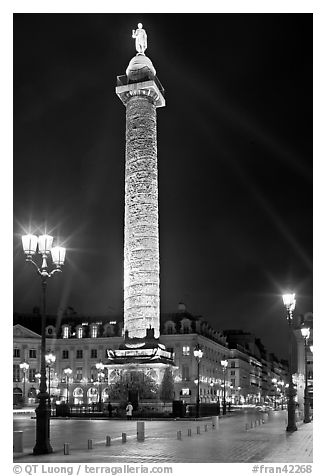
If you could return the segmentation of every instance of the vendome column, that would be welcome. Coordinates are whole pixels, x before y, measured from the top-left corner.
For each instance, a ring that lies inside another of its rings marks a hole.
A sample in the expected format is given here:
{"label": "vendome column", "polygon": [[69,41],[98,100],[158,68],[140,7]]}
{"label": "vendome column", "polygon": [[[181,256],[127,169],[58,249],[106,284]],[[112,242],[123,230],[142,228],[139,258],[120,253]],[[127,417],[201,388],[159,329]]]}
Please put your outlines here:
{"label": "vendome column", "polygon": [[165,105],[162,87],[156,76],[156,72],[151,61],[145,54],[147,46],[147,37],[142,25],[138,23],[138,29],[132,33],[136,41],[136,49],[138,53],[131,60],[126,71],[126,76],[118,76],[116,92],[126,108],[125,197],[124,242],[124,334],[130,338],[144,338],[146,334],[146,329],[152,328],[155,338],[159,338],[160,306],[159,251],[158,196],[157,142],[156,121],[156,109]]}

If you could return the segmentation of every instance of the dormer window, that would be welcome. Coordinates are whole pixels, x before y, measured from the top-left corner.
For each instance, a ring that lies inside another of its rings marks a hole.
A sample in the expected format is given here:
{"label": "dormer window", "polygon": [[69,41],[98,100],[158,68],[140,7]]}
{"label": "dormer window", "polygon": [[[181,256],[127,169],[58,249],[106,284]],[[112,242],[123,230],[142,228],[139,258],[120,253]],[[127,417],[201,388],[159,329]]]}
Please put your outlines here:
{"label": "dormer window", "polygon": [[80,325],[77,329],[77,338],[81,339],[82,337],[83,339],[83,327],[81,326]]}
{"label": "dormer window", "polygon": [[62,329],[63,329],[63,338],[69,338],[69,327],[68,325],[64,325]]}
{"label": "dormer window", "polygon": [[175,333],[175,324],[171,321],[169,321],[165,323],[165,330],[166,334],[169,334],[170,335]]}
{"label": "dormer window", "polygon": [[191,332],[191,323],[189,319],[183,319],[181,322],[181,333],[186,334],[192,333]]}
{"label": "dormer window", "polygon": [[98,334],[98,328],[97,324],[92,324],[91,327],[91,338],[97,338]]}
{"label": "dormer window", "polygon": [[51,325],[50,325],[46,327],[46,336],[50,337],[54,336],[55,332],[55,327]]}

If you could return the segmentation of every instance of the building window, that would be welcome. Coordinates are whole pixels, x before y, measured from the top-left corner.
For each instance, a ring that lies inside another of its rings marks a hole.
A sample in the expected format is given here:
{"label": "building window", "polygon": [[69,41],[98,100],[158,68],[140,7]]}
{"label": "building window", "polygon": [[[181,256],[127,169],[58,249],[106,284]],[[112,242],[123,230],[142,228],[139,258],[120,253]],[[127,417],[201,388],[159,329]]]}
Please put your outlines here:
{"label": "building window", "polygon": [[230,364],[231,368],[235,368],[235,362],[233,361],[231,361],[231,366]]}
{"label": "building window", "polygon": [[77,349],[76,354],[76,358],[78,359],[82,359],[83,357],[83,350],[81,349]]}
{"label": "building window", "polygon": [[92,381],[93,381],[97,380],[97,376],[98,372],[95,366],[92,366],[90,370],[90,376]]}
{"label": "building window", "polygon": [[20,368],[18,364],[14,364],[13,367],[13,381],[16,382],[20,381]]}
{"label": "building window", "polygon": [[69,351],[67,350],[63,350],[62,353],[62,359],[68,359],[69,357]]}
{"label": "building window", "polygon": [[79,339],[83,337],[83,328],[81,327],[80,326],[77,330],[77,336]]}
{"label": "building window", "polygon": [[14,348],[14,350],[13,357],[16,358],[20,358],[20,349],[18,348]]}
{"label": "building window", "polygon": [[81,381],[82,379],[82,369],[83,371],[82,367],[76,367],[76,379],[77,381]]}
{"label": "building window", "polygon": [[97,358],[97,349],[91,349],[91,358]]}
{"label": "building window", "polygon": [[36,350],[34,349],[30,349],[29,352],[29,358],[36,358]]}
{"label": "building window", "polygon": [[189,380],[189,367],[186,365],[182,365],[182,380]]}
{"label": "building window", "polygon": [[190,347],[188,346],[183,346],[182,350],[182,354],[185,356],[189,356],[190,354]]}
{"label": "building window", "polygon": [[235,375],[235,371],[233,370],[231,371],[230,372],[231,375]]}
{"label": "building window", "polygon": [[97,338],[98,330],[98,326],[96,325],[92,325],[91,328],[91,338]]}
{"label": "building window", "polygon": [[63,326],[63,338],[69,338],[69,326]]}
{"label": "building window", "polygon": [[188,388],[182,388],[181,392],[180,392],[182,396],[189,396],[190,394],[190,389]]}
{"label": "building window", "polygon": [[31,382],[35,382],[36,378],[35,379],[36,369],[32,368],[29,368],[29,381]]}

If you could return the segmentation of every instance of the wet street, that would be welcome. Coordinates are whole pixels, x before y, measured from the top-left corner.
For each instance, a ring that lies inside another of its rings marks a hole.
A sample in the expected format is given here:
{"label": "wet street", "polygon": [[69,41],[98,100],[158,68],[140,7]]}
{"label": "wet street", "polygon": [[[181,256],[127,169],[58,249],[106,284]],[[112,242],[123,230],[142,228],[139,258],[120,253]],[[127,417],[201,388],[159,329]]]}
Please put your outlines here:
{"label": "wet street", "polygon": [[[212,429],[212,419],[197,421],[145,421],[145,442],[138,442],[136,436],[136,421],[116,420],[51,420],[51,443],[54,453],[50,455],[35,456],[31,455],[35,440],[35,421],[27,417],[18,417],[14,419],[14,430],[22,430],[24,434],[24,455],[15,455],[15,461],[72,462],[91,461],[112,463],[113,462],[218,462],[254,462],[263,461],[271,455],[275,457],[292,457],[294,461],[303,462],[312,461],[312,432],[307,433],[309,425],[303,425],[303,431],[299,430],[293,434],[286,433],[286,411],[270,412],[269,416],[249,409],[244,413],[235,414],[221,418],[217,429]],[[70,455],[63,455],[64,443],[70,443]],[[121,432],[127,433],[127,443],[121,443]],[[111,436],[111,447],[105,446],[106,436]],[[88,439],[93,439],[93,449],[88,450]],[[177,431],[181,431],[181,440],[177,439]],[[296,448],[300,444],[300,452],[296,455]],[[198,425],[200,434],[196,433]],[[189,437],[188,430],[192,430]]]}

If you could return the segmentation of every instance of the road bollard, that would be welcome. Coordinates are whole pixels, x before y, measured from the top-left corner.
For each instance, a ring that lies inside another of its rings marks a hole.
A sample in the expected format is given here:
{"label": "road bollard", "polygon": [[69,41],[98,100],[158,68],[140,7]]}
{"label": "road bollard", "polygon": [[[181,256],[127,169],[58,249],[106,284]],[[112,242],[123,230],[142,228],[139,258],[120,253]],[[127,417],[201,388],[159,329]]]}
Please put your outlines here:
{"label": "road bollard", "polygon": [[88,439],[88,449],[92,449],[93,447],[93,443],[92,439]]}
{"label": "road bollard", "polygon": [[126,443],[127,439],[127,434],[123,432],[122,435],[122,443]]}
{"label": "road bollard", "polygon": [[247,422],[245,425],[245,431],[248,431],[249,430],[249,426]]}
{"label": "road bollard", "polygon": [[106,446],[111,446],[111,437],[110,436],[106,436]]}
{"label": "road bollard", "polygon": [[180,440],[181,440],[181,431],[179,431],[181,430],[177,431],[177,439]]}
{"label": "road bollard", "polygon": [[200,426],[197,426],[197,434],[200,434]]}
{"label": "road bollard", "polygon": [[188,437],[191,437],[191,429],[188,429]]}
{"label": "road bollard", "polygon": [[219,425],[219,417],[217,416],[213,416],[212,419],[212,429],[217,429]]}
{"label": "road bollard", "polygon": [[144,422],[137,422],[137,440],[140,441],[144,441],[145,437],[145,429]]}
{"label": "road bollard", "polygon": [[13,434],[13,452],[23,452],[23,431],[14,431]]}
{"label": "road bollard", "polygon": [[69,455],[70,453],[70,444],[68,443],[64,443],[64,455]]}
{"label": "road bollard", "polygon": [[207,432],[208,431],[208,427],[206,423],[204,426],[204,431]]}

